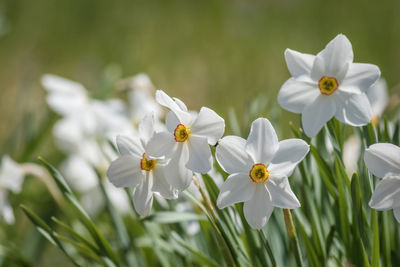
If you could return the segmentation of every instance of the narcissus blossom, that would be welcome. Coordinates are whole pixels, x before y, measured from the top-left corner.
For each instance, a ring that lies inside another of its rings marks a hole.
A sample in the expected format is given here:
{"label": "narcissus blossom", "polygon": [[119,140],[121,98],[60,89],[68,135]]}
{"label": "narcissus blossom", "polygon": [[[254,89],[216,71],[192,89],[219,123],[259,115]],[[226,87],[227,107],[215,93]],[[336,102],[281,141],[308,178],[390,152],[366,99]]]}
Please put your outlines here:
{"label": "narcissus blossom", "polygon": [[[117,144],[121,157],[112,162],[107,172],[110,182],[117,187],[135,187],[133,195],[133,200],[136,211],[142,216],[147,216],[151,210],[153,199],[153,193],[157,192],[163,197],[169,199],[177,198],[178,191],[168,183],[167,177],[172,176],[179,176],[180,174],[175,164],[168,164],[164,158],[154,158],[148,150],[148,142],[154,133],[154,124],[152,116],[145,116],[139,126],[140,138],[131,138],[124,136],[117,137]],[[178,179],[188,179],[186,177]]]}
{"label": "narcissus blossom", "polygon": [[216,150],[216,159],[223,169],[230,175],[221,187],[217,202],[217,206],[221,209],[239,202],[244,202],[244,215],[251,228],[260,229],[266,224],[275,206],[276,207],[291,209],[300,207],[300,203],[292,191],[288,182],[288,178],[293,172],[298,163],[305,157],[309,150],[308,144],[300,139],[289,139],[278,142],[278,139],[274,129],[269,121],[264,118],[259,118],[252,123],[250,133],[247,140],[236,136],[227,136],[220,140]]}
{"label": "narcissus blossom", "polygon": [[[184,174],[176,177],[170,180],[171,184],[180,191],[186,189],[191,183],[191,177],[187,179],[189,170],[200,173],[208,173],[211,169],[213,160],[209,145],[215,145],[222,136],[225,128],[225,123],[222,118],[209,108],[203,107],[197,115],[189,111],[183,102],[176,98],[173,99],[159,89],[156,93],[156,99],[158,103],[172,110],[167,115],[166,120],[166,124],[168,131],[161,132],[154,135],[150,141],[148,147],[150,153],[155,156],[165,156],[171,158],[171,161],[180,168],[180,172]],[[186,178],[182,181],[180,178]]]}
{"label": "narcissus blossom", "polygon": [[13,210],[8,201],[8,192],[18,193],[20,192],[24,179],[24,173],[21,167],[8,156],[6,154],[2,159],[0,167],[0,219],[2,219],[7,223],[11,224],[14,223],[15,219],[14,215]]}
{"label": "narcissus blossom", "polygon": [[302,123],[305,133],[311,137],[315,136],[320,130],[325,123],[333,117],[344,123],[354,126],[359,126],[368,124],[371,120],[372,114],[371,106],[365,91],[377,81],[380,76],[380,71],[378,67],[374,65],[361,63],[353,63],[353,52],[351,43],[344,35],[339,34],[320,52],[316,56],[308,54],[304,54],[288,49],[285,52],[285,57],[289,71],[293,77],[286,81],[280,90],[278,97],[278,102],[283,108],[295,113],[302,113]]}
{"label": "narcissus blossom", "polygon": [[365,164],[370,172],[377,177],[382,178],[377,184],[371,198],[369,205],[372,208],[378,210],[386,210],[393,209],[395,217],[400,224],[400,147],[389,143],[379,143],[370,146],[365,152],[364,157]]}

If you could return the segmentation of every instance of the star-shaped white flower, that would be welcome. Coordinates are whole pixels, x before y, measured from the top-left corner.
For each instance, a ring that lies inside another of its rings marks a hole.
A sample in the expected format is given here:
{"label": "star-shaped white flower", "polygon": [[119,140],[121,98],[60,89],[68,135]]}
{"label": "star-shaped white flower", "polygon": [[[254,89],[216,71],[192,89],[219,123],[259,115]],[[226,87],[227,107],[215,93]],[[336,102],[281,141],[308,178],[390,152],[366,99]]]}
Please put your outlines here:
{"label": "star-shaped white flower", "polygon": [[372,145],[366,149],[364,156],[364,161],[369,171],[374,175],[382,179],[377,184],[369,203],[370,207],[377,210],[386,210],[393,209],[395,217],[400,224],[400,147],[389,143],[378,143]]}
{"label": "star-shaped white flower", "polygon": [[117,144],[121,157],[112,162],[107,172],[107,175],[111,183],[118,187],[136,187],[133,196],[133,200],[136,211],[142,216],[147,216],[151,210],[153,199],[153,192],[157,192],[163,197],[169,199],[176,199],[178,191],[169,184],[167,180],[167,175],[176,176],[180,175],[176,165],[168,163],[163,158],[154,158],[148,150],[148,142],[154,133],[153,116],[145,116],[139,126],[140,139],[121,136],[117,137]]}
{"label": "star-shaped white flower", "polygon": [[[224,132],[225,126],[224,120],[212,110],[203,106],[198,114],[189,111],[183,102],[176,98],[173,99],[159,89],[156,93],[156,100],[162,105],[171,109],[166,118],[166,124],[168,131],[161,132],[154,135],[150,141],[148,147],[150,153],[155,156],[165,156],[170,157],[172,162],[178,166],[183,175],[172,177],[169,181],[172,185],[180,191],[182,191],[188,187],[192,180],[192,176],[186,174],[191,171],[201,173],[206,173],[211,170],[213,161],[211,151],[209,145],[215,145],[222,136]],[[180,179],[185,177],[185,181]]]}
{"label": "star-shaped white flower", "polygon": [[216,150],[216,159],[223,169],[230,175],[221,187],[217,202],[217,206],[221,209],[239,202],[244,202],[244,216],[251,227],[257,229],[261,229],[267,222],[272,212],[274,207],[290,209],[300,207],[300,203],[292,191],[289,184],[288,179],[297,165],[307,154],[309,150],[308,144],[300,139],[289,139],[278,142],[278,139],[274,129],[269,121],[264,118],[259,118],[252,123],[250,133],[247,140],[236,136],[227,136],[220,140]]}
{"label": "star-shaped white flower", "polygon": [[371,106],[365,93],[367,89],[377,81],[380,76],[380,71],[378,67],[374,65],[361,63],[353,63],[353,52],[351,43],[344,35],[339,34],[320,52],[316,56],[308,54],[304,54],[288,49],[285,52],[285,57],[289,71],[293,77],[286,81],[280,90],[278,97],[278,102],[283,108],[295,113],[302,113],[302,123],[305,133],[311,137],[315,136],[320,130],[325,123],[333,117],[344,123],[354,126],[366,125],[370,122],[372,115]]}

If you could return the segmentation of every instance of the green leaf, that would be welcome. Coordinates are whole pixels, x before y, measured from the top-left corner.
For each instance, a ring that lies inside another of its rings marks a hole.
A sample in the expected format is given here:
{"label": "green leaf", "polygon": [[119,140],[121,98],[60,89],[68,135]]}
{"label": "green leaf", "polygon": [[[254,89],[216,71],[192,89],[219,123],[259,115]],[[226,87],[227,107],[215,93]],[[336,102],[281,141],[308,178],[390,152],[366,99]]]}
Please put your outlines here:
{"label": "green leaf", "polygon": [[218,263],[214,261],[214,260],[207,256],[203,253],[195,249],[182,239],[176,232],[172,232],[171,234],[171,238],[178,244],[187,251],[191,253],[196,259],[200,265],[206,266],[217,267],[221,266],[222,265]]}
{"label": "green leaf", "polygon": [[193,213],[187,212],[176,212],[164,211],[160,211],[152,214],[142,219],[144,221],[150,221],[158,223],[167,224],[182,222],[187,221],[202,221],[207,220],[205,216]]}
{"label": "green leaf", "polygon": [[51,243],[59,248],[69,259],[74,265],[79,266],[80,266],[67,252],[61,243],[55,235],[55,233],[51,228],[51,227],[44,222],[39,216],[29,209],[23,205],[20,205],[20,207],[25,214],[29,219],[35,226],[40,233]]}
{"label": "green leaf", "polygon": [[310,150],[318,166],[318,169],[321,174],[322,179],[324,180],[325,185],[326,185],[329,192],[334,199],[338,198],[337,197],[337,192],[335,188],[335,184],[334,179],[332,175],[332,172],[329,166],[325,161],[319,154],[316,148],[312,145],[310,145]]}

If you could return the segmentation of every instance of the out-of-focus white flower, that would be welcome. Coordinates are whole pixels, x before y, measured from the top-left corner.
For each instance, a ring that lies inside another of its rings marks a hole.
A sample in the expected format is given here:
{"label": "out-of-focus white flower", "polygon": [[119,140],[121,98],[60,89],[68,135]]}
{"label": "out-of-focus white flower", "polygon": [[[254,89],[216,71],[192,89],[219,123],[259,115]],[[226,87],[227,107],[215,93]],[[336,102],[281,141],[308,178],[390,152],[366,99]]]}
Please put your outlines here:
{"label": "out-of-focus white flower", "polygon": [[257,229],[261,229],[269,219],[274,207],[290,209],[300,207],[300,203],[292,191],[288,182],[288,178],[293,172],[298,163],[305,157],[309,150],[309,145],[300,139],[289,139],[278,142],[278,139],[274,129],[268,120],[264,118],[259,118],[252,123],[250,133],[247,140],[236,136],[225,136],[219,143],[216,150],[216,158],[221,167],[230,175],[221,187],[217,202],[217,206],[221,209],[239,202],[244,202],[244,216],[251,227]]}
{"label": "out-of-focus white flower", "polygon": [[108,163],[103,151],[108,144],[108,140],[114,140],[118,134],[134,134],[135,130],[127,115],[126,108],[122,101],[115,99],[104,101],[97,100],[89,98],[86,90],[81,84],[53,75],[47,74],[42,77],[42,83],[44,87],[48,92],[47,99],[48,104],[52,109],[63,117],[54,125],[53,132],[57,146],[68,155],[68,159],[63,165],[64,174],[66,178],[72,185],[74,189],[82,193],[87,192],[91,189],[90,186],[95,186],[97,179],[94,174],[94,168],[105,169]]}
{"label": "out-of-focus white flower", "polygon": [[350,176],[355,172],[357,171],[357,167],[361,151],[360,152],[361,146],[361,142],[360,138],[356,135],[352,135],[344,142],[343,147],[343,160],[347,174]]}
{"label": "out-of-focus white flower", "polygon": [[12,160],[8,155],[3,156],[0,168],[0,217],[6,222],[10,224],[14,223],[15,220],[13,211],[11,207],[8,202],[8,191],[15,193],[20,193],[24,179],[24,172],[17,163]]}
{"label": "out-of-focus white flower", "polygon": [[388,103],[389,99],[386,81],[382,78],[381,78],[370,87],[366,92],[366,94],[371,105],[372,111],[372,124],[376,125],[378,121],[378,118],[380,118],[386,107]]}
{"label": "out-of-focus white flower", "polygon": [[[176,98],[173,99],[159,89],[156,93],[156,100],[163,106],[168,107],[171,111],[167,114],[166,121],[167,131],[155,134],[149,143],[148,148],[151,154],[158,157],[163,156],[170,157],[173,165],[179,166],[181,175],[177,176],[168,176],[168,181],[176,188],[180,191],[185,190],[190,184],[192,179],[191,171],[202,173],[206,173],[210,171],[212,166],[212,157],[209,145],[215,145],[222,136],[224,132],[225,124],[224,120],[209,108],[202,107],[199,113],[195,115],[187,110],[187,108],[183,102]],[[177,178],[185,178],[183,180]]]}
{"label": "out-of-focus white flower", "polygon": [[156,124],[160,120],[163,113],[161,107],[157,103],[154,98],[155,88],[148,75],[143,73],[139,73],[130,79],[128,84],[129,92],[128,94],[130,106],[132,120],[136,123],[140,122],[147,113],[153,112],[155,119]]}
{"label": "out-of-focus white flower", "polygon": [[374,144],[367,148],[364,155],[364,160],[367,167],[370,172],[381,179],[376,186],[375,190],[372,195],[369,205],[372,208],[378,210],[386,210],[393,209],[395,217],[400,224],[400,147],[389,143],[377,143],[379,144]]}
{"label": "out-of-focus white flower", "polygon": [[158,193],[163,197],[169,199],[177,198],[178,193],[176,189],[171,186],[168,182],[167,175],[172,176],[180,176],[175,164],[168,164],[164,158],[154,158],[152,154],[148,151],[148,142],[154,133],[154,117],[147,115],[142,121],[139,126],[140,139],[121,136],[117,137],[117,144],[121,157],[113,161],[107,172],[110,182],[117,187],[136,187],[133,196],[133,200],[136,211],[142,216],[147,216],[151,210],[154,192]]}
{"label": "out-of-focus white flower", "polygon": [[378,67],[371,64],[357,63],[353,63],[353,52],[351,43],[344,35],[339,34],[320,52],[316,56],[308,54],[304,54],[288,49],[284,52],[288,68],[293,77],[286,81],[280,90],[278,97],[278,101],[281,106],[286,109],[293,112],[302,114],[302,123],[305,133],[311,137],[315,136],[320,130],[325,123],[333,117],[344,123],[354,126],[358,126],[365,125],[370,122],[372,116],[372,112],[370,103],[365,92],[380,76],[380,71]]}

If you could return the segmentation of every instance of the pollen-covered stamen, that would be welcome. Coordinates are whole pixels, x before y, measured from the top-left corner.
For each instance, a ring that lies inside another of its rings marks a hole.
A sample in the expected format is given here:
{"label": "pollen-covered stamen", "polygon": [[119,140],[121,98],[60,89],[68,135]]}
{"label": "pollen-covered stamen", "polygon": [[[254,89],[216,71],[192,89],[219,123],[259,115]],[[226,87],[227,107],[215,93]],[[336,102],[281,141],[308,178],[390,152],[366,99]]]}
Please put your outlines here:
{"label": "pollen-covered stamen", "polygon": [[324,76],[319,80],[318,84],[321,94],[328,95],[330,95],[336,91],[339,85],[336,79],[337,78]]}
{"label": "pollen-covered stamen", "polygon": [[152,171],[156,165],[156,160],[151,160],[147,159],[145,154],[144,152],[141,160],[141,169],[147,171]]}
{"label": "pollen-covered stamen", "polygon": [[190,135],[190,130],[189,128],[182,124],[178,124],[174,132],[175,141],[179,142],[183,142],[187,141]]}
{"label": "pollen-covered stamen", "polygon": [[249,175],[253,182],[258,183],[264,182],[268,179],[269,175],[269,173],[266,166],[263,164],[254,164],[251,170],[250,171]]}

